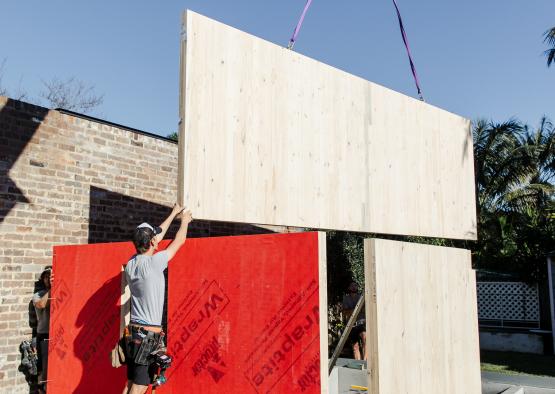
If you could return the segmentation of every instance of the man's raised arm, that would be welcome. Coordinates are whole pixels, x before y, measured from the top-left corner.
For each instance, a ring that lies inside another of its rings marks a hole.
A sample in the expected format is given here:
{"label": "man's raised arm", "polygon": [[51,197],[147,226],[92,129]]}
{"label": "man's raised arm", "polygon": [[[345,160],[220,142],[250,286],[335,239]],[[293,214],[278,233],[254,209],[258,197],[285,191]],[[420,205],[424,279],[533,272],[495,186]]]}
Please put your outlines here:
{"label": "man's raised arm", "polygon": [[175,255],[180,248],[185,242],[187,234],[188,225],[192,220],[192,214],[190,210],[186,210],[181,212],[181,224],[175,238],[171,243],[166,250],[168,254],[168,259],[171,260]]}
{"label": "man's raised arm", "polygon": [[171,213],[170,214],[159,227],[161,228],[161,233],[160,233],[156,236],[160,242],[164,237],[169,227],[176,216],[183,211],[183,207],[182,207],[177,203],[175,203]]}

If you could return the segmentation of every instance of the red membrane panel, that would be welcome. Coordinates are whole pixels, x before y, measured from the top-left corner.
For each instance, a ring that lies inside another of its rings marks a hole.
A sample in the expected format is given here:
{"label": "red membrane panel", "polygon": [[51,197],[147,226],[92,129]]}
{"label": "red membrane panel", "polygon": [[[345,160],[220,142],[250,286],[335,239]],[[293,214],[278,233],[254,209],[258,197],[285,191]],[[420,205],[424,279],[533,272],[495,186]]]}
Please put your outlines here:
{"label": "red membrane panel", "polygon": [[318,242],[318,233],[245,236],[212,238],[195,240],[179,253],[177,261],[171,263],[169,271],[168,318],[168,350],[175,360],[169,372],[169,387],[175,394],[185,387],[192,393],[320,393]]}
{"label": "red membrane panel", "polygon": [[122,267],[135,252],[132,243],[112,243],[87,245],[54,247],[53,269],[54,277],[52,293],[50,331],[48,378],[48,393],[121,393],[126,381],[125,368],[112,369],[108,355],[119,337],[120,314],[121,274]]}
{"label": "red membrane panel", "polygon": [[[318,260],[318,233],[299,233],[190,239],[170,263],[168,271],[168,351],[175,360],[167,372],[168,382],[156,390],[163,393],[320,393],[320,360]],[[49,393],[121,393],[126,381],[126,368],[111,368],[108,355],[119,335],[121,280],[121,268],[134,253],[131,243],[54,247],[54,267],[55,279],[51,312],[51,334],[48,385]]]}

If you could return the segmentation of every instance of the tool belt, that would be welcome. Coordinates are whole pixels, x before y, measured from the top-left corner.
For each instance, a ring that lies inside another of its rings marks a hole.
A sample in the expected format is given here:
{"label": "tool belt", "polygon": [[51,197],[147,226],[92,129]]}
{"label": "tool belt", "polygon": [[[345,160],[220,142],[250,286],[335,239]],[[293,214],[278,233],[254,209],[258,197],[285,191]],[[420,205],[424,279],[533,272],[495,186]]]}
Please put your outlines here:
{"label": "tool belt", "polygon": [[143,327],[130,325],[128,328],[129,331],[128,342],[127,346],[129,358],[134,360],[135,363],[141,365],[148,365],[152,363],[152,359],[151,354],[154,353],[164,347],[163,337],[166,335],[162,332],[158,333],[146,330]]}

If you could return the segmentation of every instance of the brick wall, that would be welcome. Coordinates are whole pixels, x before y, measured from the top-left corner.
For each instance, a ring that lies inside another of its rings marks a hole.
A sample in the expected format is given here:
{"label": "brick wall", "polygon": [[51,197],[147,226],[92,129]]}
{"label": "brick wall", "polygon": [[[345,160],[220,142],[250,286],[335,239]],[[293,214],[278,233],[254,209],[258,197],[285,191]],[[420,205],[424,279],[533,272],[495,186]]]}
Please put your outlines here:
{"label": "brick wall", "polygon": [[[79,244],[128,240],[131,230],[142,221],[159,222],[164,219],[176,199],[177,171],[177,145],[164,138],[73,114],[50,110],[0,96],[0,356],[0,392],[29,392],[29,388],[22,373],[18,371],[20,356],[18,348],[21,341],[31,337],[32,331],[29,322],[30,301],[36,281],[44,266],[51,264],[52,246],[62,244]],[[276,229],[226,223],[194,221],[190,229],[190,237],[268,232]]]}

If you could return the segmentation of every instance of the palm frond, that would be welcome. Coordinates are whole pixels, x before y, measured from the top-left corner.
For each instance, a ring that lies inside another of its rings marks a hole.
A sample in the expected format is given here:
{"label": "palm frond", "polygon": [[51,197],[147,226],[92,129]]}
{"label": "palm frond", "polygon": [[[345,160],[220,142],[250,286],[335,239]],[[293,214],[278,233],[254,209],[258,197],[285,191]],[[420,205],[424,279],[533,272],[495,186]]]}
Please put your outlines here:
{"label": "palm frond", "polygon": [[555,63],[555,48],[553,48],[545,51],[544,53],[547,58],[547,64],[548,68],[553,63]]}
{"label": "palm frond", "polygon": [[551,46],[554,46],[555,44],[555,27],[553,27],[545,32],[544,35],[544,42]]}

